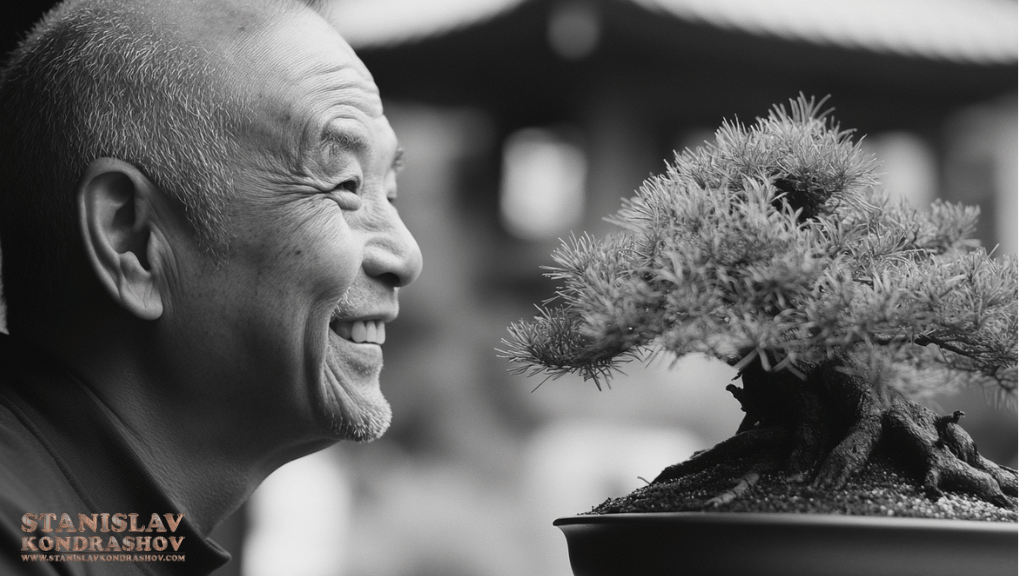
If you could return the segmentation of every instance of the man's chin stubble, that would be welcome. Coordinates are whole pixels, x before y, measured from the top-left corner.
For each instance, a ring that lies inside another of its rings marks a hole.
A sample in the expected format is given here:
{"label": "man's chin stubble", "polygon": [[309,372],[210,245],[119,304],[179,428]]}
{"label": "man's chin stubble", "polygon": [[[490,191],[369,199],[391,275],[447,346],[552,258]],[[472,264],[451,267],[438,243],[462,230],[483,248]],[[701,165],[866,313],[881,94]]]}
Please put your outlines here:
{"label": "man's chin stubble", "polygon": [[[334,388],[342,388],[340,383],[331,382],[332,378],[325,378],[324,385],[326,389],[321,390],[320,402],[317,403],[319,422],[336,439],[360,442],[370,442],[380,438],[390,426],[392,418],[392,411],[389,403],[378,390],[373,394],[376,398],[368,399],[342,398],[341,395],[349,396],[346,392]],[[341,404],[346,401],[349,406],[346,408]],[[348,414],[354,410],[356,414]]]}

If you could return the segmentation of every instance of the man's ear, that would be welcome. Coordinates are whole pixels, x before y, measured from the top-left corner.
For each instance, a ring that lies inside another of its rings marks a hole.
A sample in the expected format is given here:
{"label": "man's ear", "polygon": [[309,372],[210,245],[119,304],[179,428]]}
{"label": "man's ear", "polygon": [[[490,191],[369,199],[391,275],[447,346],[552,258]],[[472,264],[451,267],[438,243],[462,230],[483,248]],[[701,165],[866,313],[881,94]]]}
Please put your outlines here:
{"label": "man's ear", "polygon": [[161,191],[133,165],[117,159],[100,158],[89,164],[79,185],[77,196],[78,219],[87,257],[102,286],[122,307],[141,319],[152,320],[162,316],[164,306],[158,279],[154,273],[153,260],[159,250],[164,249],[162,234],[153,232],[161,225],[158,212],[154,204],[163,200]]}

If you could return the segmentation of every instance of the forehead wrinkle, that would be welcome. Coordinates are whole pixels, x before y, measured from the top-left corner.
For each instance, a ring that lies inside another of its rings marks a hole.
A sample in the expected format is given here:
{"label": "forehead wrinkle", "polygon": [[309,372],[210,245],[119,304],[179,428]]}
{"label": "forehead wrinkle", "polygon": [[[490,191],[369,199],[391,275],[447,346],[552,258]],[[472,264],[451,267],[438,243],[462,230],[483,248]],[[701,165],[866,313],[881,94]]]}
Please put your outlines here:
{"label": "forehead wrinkle", "polygon": [[[371,118],[375,118],[384,114],[378,90],[372,79],[360,74],[358,69],[353,66],[334,67],[330,71],[314,72],[312,76],[313,92],[321,96],[331,109],[344,108],[351,108]],[[342,118],[350,114],[341,114]]]}
{"label": "forehead wrinkle", "polygon": [[[315,144],[322,152],[333,153],[345,151],[361,154],[369,152],[372,146],[368,133],[356,126],[384,115],[377,88],[370,77],[362,73],[357,61],[335,64],[317,70],[311,70],[307,77],[310,88],[302,98],[312,105],[306,109],[312,116],[307,118],[313,129],[309,135],[316,139],[310,144]],[[355,121],[350,126],[347,121]]]}
{"label": "forehead wrinkle", "polygon": [[[378,101],[374,103],[375,92],[369,92],[364,86],[352,85],[351,78],[340,78],[324,79],[318,73],[310,86],[310,75],[306,76],[305,90],[297,82],[293,85],[299,93],[292,91],[293,97],[277,102],[282,108],[278,114],[271,114],[282,134],[294,134],[294,147],[289,150],[281,150],[284,156],[290,158],[289,165],[293,173],[305,173],[312,163],[316,164],[315,158],[331,157],[345,151],[365,157],[372,149],[372,142],[366,128],[367,120],[374,117],[374,111],[382,115],[382,108]],[[333,71],[346,70],[343,66]]]}

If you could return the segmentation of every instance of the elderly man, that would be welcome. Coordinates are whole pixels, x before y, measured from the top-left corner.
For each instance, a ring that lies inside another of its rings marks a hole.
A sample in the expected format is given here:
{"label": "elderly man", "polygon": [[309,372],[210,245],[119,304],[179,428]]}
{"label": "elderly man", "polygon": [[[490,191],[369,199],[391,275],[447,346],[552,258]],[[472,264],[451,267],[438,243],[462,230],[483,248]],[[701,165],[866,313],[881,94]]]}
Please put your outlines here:
{"label": "elderly man", "polygon": [[369,72],[314,6],[289,0],[71,0],[51,12],[14,53],[0,81],[0,239],[9,335],[0,342],[0,573],[81,574],[205,574],[229,560],[225,552],[205,537],[278,466],[343,439],[366,441],[379,437],[389,425],[391,411],[378,386],[386,324],[398,314],[397,290],[417,278],[422,262],[419,249],[396,212],[396,176],[402,156]]}

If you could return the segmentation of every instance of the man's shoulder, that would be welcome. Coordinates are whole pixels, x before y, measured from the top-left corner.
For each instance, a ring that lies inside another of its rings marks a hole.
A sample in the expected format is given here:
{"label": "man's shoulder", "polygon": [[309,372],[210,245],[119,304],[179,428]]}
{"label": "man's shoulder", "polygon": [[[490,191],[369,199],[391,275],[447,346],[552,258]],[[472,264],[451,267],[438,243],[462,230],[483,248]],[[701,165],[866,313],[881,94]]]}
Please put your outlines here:
{"label": "man's shoulder", "polygon": [[17,417],[9,406],[0,400],[0,574],[51,576],[58,575],[77,576],[102,575],[106,576],[152,574],[136,564],[128,562],[72,562],[52,561],[40,552],[24,545],[22,538],[40,537],[38,530],[27,532],[23,529],[23,516],[31,513],[37,518],[46,513],[57,514],[68,513],[76,517],[78,512],[87,512],[89,507],[82,499],[46,447]]}
{"label": "man's shoulder", "polygon": [[55,512],[61,510],[82,508],[83,504],[44,445],[22,423],[12,411],[11,407],[0,401],[0,569],[5,574],[86,574],[80,567],[64,566],[43,562],[25,561],[20,558],[21,538],[30,534],[22,534],[22,517],[27,513]]}
{"label": "man's shoulder", "polygon": [[64,506],[77,508],[84,505],[74,489],[47,448],[17,417],[9,406],[0,401],[0,508],[4,512],[0,522],[8,521],[7,514],[13,511],[10,506],[18,506],[23,511],[17,516],[33,510],[42,511],[42,507]]}
{"label": "man's shoulder", "polygon": [[[17,518],[28,512],[66,511],[70,512],[85,511],[86,506],[67,471],[67,467],[59,462],[61,451],[54,443],[55,435],[42,432],[47,418],[64,420],[47,405],[61,393],[45,392],[42,387],[51,386],[56,389],[59,382],[27,380],[23,374],[24,368],[46,364],[15,346],[12,338],[4,334],[0,339],[0,500],[1,522],[11,522],[10,512],[18,512]],[[78,406],[77,411],[85,410],[85,406]]]}

